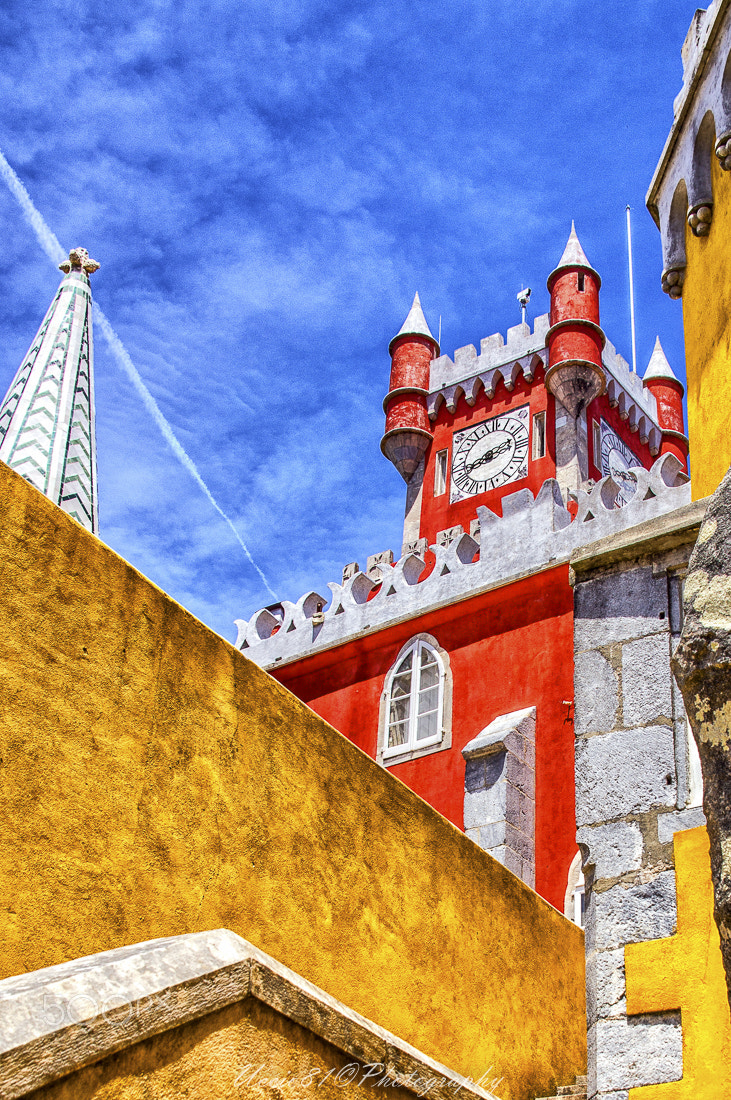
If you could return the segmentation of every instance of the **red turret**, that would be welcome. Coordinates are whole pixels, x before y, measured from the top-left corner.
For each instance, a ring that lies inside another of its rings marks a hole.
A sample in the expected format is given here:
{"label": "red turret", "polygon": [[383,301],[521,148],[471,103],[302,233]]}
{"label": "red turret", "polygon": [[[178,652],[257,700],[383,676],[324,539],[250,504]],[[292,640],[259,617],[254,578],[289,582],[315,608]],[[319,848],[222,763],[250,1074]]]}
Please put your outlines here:
{"label": "red turret", "polygon": [[666,357],[658,337],[642,383],[656,398],[659,425],[662,431],[662,441],[660,453],[673,453],[687,468],[688,440],[685,434],[683,407],[682,403],[684,392],[683,386],[675,376]]}
{"label": "red turret", "polygon": [[549,354],[549,367],[545,378],[546,386],[564,406],[574,418],[607,388],[602,363],[602,352],[605,340],[599,321],[599,291],[601,284],[600,276],[589,264],[572,224],[571,232],[566,248],[557,268],[549,276],[547,284],[551,297],[550,328],[547,334]]}
{"label": "red turret", "polygon": [[432,434],[426,403],[429,386],[430,361],[439,355],[439,345],[432,335],[425,319],[417,292],[405,322],[398,334],[390,341],[389,350],[392,360],[389,392],[384,400],[386,419],[385,433],[381,442],[382,452],[396,467],[408,483],[431,444]]}

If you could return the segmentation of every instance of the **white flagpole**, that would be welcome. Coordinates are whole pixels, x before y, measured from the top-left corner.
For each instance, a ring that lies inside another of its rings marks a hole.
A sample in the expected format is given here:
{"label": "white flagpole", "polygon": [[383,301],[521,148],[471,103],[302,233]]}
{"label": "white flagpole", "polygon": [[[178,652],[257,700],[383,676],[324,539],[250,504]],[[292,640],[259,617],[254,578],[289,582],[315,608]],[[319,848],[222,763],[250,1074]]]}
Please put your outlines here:
{"label": "white flagpole", "polygon": [[634,295],[633,282],[633,266],[631,232],[631,224],[630,207],[628,203],[626,207],[627,239],[628,251],[629,275],[630,307],[631,321],[632,361],[632,371],[637,374],[636,342],[635,321]]}

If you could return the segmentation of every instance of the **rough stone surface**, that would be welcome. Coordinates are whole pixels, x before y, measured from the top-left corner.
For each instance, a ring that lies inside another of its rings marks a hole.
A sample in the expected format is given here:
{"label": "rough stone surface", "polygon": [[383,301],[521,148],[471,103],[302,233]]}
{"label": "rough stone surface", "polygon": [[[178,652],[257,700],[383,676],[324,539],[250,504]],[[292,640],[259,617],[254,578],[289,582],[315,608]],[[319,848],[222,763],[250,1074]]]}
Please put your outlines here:
{"label": "rough stone surface", "polygon": [[593,897],[597,930],[596,935],[596,947],[600,950],[620,947],[627,943],[662,938],[675,934],[677,918],[674,871],[663,871],[649,882],[629,885],[617,885],[604,892],[596,892]]}
{"label": "rough stone surface", "polygon": [[588,856],[583,863],[595,866],[595,880],[616,877],[626,872],[639,869],[642,862],[643,845],[641,832],[638,823],[621,821],[609,824],[582,827],[577,833],[577,842],[588,849]]}
{"label": "rough stone surface", "polygon": [[619,684],[618,677],[607,658],[595,650],[577,653],[575,659],[575,731],[577,735],[585,733],[610,731],[615,728],[619,701]]}
{"label": "rough stone surface", "polygon": [[589,1073],[589,1094],[605,1092],[682,1079],[682,1030],[678,1016],[653,1016],[598,1021],[588,1032],[589,1066],[595,1061],[595,1077]]}
{"label": "rough stone surface", "polygon": [[670,843],[675,833],[694,828],[706,824],[706,819],[702,808],[698,806],[685,809],[680,811],[658,815],[658,841],[663,844]]}
{"label": "rough stone surface", "polygon": [[576,740],[576,794],[577,826],[601,823],[611,819],[648,810],[654,806],[675,806],[674,730],[664,726],[651,726],[640,731],[619,731]]}
{"label": "rough stone surface", "polygon": [[592,578],[591,583],[578,585],[575,592],[575,644],[577,651],[605,646],[615,642],[629,641],[641,636],[662,632],[667,629],[667,623],[660,616],[667,606],[667,588],[664,576],[654,576],[651,567],[647,567],[611,573],[605,576]]}
{"label": "rough stone surface", "polygon": [[618,948],[613,950],[591,952],[587,955],[586,966],[587,992],[587,1018],[593,1021],[601,1018],[620,1017],[626,1015],[626,995],[624,957],[624,948]]}
{"label": "rough stone surface", "polygon": [[[228,930],[221,929],[132,945],[0,982],[0,1089],[4,1098],[18,1097],[165,1031],[175,1029],[251,997],[360,1062],[396,1067],[393,1080],[406,1082],[410,1076],[435,1082],[429,1094],[447,1100],[457,1091],[487,1100],[487,1093],[353,1011]],[[74,1085],[70,1095],[91,1097],[93,1091]]]}
{"label": "rough stone surface", "polygon": [[704,807],[709,833],[714,896],[714,914],[719,930],[731,1006],[731,474],[729,470],[710,501],[689,565],[684,594],[684,623],[680,641],[673,658],[673,668],[684,698],[686,711],[698,745],[703,775]]}
{"label": "rough stone surface", "polygon": [[623,724],[627,727],[653,724],[662,718],[670,721],[672,716],[672,689],[669,671],[669,635],[665,633],[640,638],[625,644],[622,649]]}

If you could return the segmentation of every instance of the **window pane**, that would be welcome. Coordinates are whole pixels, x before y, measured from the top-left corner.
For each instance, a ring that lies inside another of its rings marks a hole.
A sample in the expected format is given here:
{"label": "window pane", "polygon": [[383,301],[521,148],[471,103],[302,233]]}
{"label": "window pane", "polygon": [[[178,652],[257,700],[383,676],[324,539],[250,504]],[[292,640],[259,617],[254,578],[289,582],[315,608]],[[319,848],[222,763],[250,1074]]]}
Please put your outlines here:
{"label": "window pane", "polygon": [[411,672],[404,675],[395,676],[392,686],[391,693],[392,698],[398,698],[410,695],[411,685]]}
{"label": "window pane", "polygon": [[414,652],[412,648],[406,655],[398,667],[397,672],[402,673],[412,668],[413,656]]}
{"label": "window pane", "polygon": [[438,715],[435,710],[429,714],[420,715],[417,720],[417,740],[422,740],[437,735],[439,730],[438,723]]}
{"label": "window pane", "polygon": [[439,680],[439,666],[435,663],[425,667],[422,665],[420,677],[420,688],[427,688],[438,684]]}
{"label": "window pane", "polygon": [[407,739],[407,733],[408,723],[395,723],[389,729],[389,738],[388,743],[389,747],[399,746],[405,744]]}
{"label": "window pane", "polygon": [[438,686],[427,689],[419,693],[418,714],[422,715],[437,709],[439,691]]}
{"label": "window pane", "polygon": [[408,721],[410,713],[410,698],[407,696],[400,699],[392,699],[390,707],[389,722],[391,724]]}

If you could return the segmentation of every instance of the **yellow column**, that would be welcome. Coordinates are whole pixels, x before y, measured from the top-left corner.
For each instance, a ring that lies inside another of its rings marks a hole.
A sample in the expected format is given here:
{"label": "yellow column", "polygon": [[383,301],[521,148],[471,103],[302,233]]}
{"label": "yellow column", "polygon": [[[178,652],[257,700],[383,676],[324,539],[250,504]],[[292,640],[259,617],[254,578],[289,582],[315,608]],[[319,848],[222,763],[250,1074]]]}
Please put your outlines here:
{"label": "yellow column", "polygon": [[630,1100],[717,1100],[731,1095],[731,1020],[717,928],[713,919],[713,896],[707,830],[703,827],[675,834],[674,840],[678,918],[676,934],[669,938],[626,945],[625,952],[628,1015],[681,1010],[683,1038],[683,1078],[679,1081],[635,1088],[629,1091]]}

